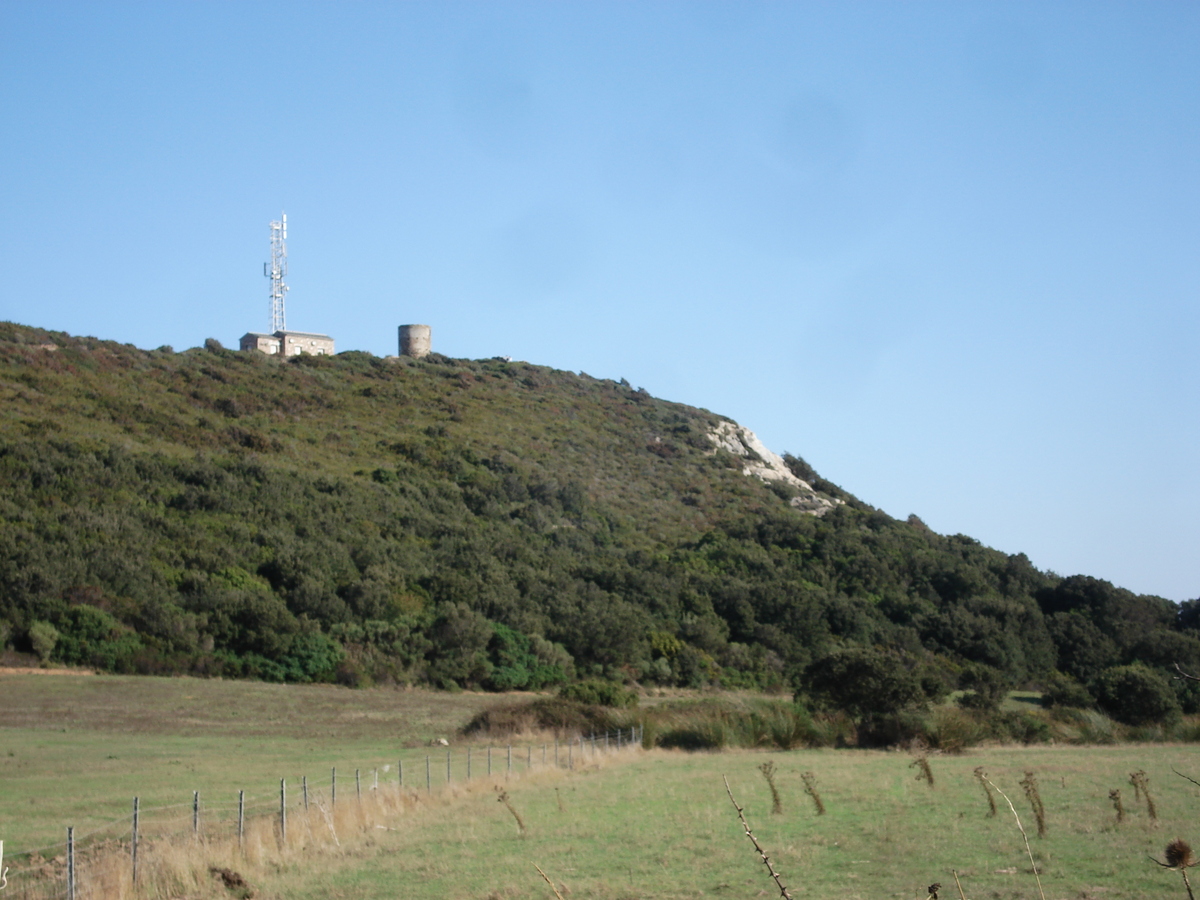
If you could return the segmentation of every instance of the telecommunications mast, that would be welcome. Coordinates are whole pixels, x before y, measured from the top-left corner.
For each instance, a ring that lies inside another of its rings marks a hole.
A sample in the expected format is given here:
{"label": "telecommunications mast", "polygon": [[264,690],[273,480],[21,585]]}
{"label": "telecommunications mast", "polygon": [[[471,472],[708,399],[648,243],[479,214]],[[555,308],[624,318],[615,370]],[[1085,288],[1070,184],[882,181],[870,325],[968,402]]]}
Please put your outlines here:
{"label": "telecommunications mast", "polygon": [[285,310],[285,298],[288,288],[283,278],[287,275],[287,252],[286,248],[287,228],[286,213],[282,213],[280,221],[271,221],[270,228],[271,258],[269,263],[264,263],[264,276],[271,280],[270,295],[270,309],[271,333],[286,331]]}

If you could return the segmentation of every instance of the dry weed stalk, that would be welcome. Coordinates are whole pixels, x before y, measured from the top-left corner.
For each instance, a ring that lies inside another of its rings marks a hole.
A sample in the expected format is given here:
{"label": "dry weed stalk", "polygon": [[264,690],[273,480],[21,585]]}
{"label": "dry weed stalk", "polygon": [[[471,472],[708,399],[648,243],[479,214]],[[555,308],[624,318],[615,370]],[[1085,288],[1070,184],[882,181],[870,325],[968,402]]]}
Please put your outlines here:
{"label": "dry weed stalk", "polygon": [[1183,879],[1189,900],[1195,900],[1194,896],[1186,870],[1200,864],[1200,860],[1196,859],[1189,845],[1181,839],[1176,839],[1168,844],[1165,850],[1165,862],[1160,862],[1152,857],[1149,858],[1162,867],[1179,871]]}
{"label": "dry weed stalk", "polygon": [[1037,823],[1039,838],[1044,838],[1046,833],[1045,815],[1044,806],[1038,788],[1034,771],[1026,771],[1024,779],[1020,783],[1029,801]]}
{"label": "dry weed stalk", "polygon": [[986,777],[986,773],[983,767],[979,766],[974,769],[974,775],[979,782],[985,794],[989,808],[988,818],[997,816],[997,810],[992,792]]}
{"label": "dry weed stalk", "polygon": [[558,900],[565,900],[557,888],[542,869],[535,863],[533,863],[535,868],[551,888]]}
{"label": "dry weed stalk", "polygon": [[1135,791],[1135,798],[1144,798],[1146,803],[1148,816],[1152,822],[1157,822],[1157,811],[1148,786],[1149,779],[1144,770],[1139,770],[1130,774],[1130,783],[1134,785]]}
{"label": "dry weed stalk", "polygon": [[723,780],[728,794],[746,834],[752,843],[779,889],[781,897],[785,900],[792,900],[791,895],[783,884],[780,876],[774,869],[767,854],[763,849],[753,834],[744,816],[743,808],[738,805],[732,794],[727,778],[723,775]]}
{"label": "dry weed stalk", "polygon": [[772,814],[782,814],[783,811],[781,797],[774,779],[775,769],[773,761],[767,761],[758,767],[764,776],[769,786],[772,796],[773,801],[772,810]]}
{"label": "dry weed stalk", "polygon": [[1109,792],[1109,797],[1113,804],[1116,814],[1116,823],[1120,824],[1123,820],[1125,816],[1125,811],[1122,802],[1120,789],[1114,789]]}
{"label": "dry weed stalk", "polygon": [[810,770],[801,774],[802,780],[805,786],[805,791],[813,800],[816,810],[817,815],[821,815],[825,814],[825,808],[821,798],[816,789],[816,780],[814,775]]}
{"label": "dry weed stalk", "polygon": [[498,802],[502,803],[508,810],[514,818],[518,827],[519,836],[524,837],[526,833],[526,827],[523,820],[511,803],[507,792],[497,786],[496,790],[498,793]]}
{"label": "dry weed stalk", "polygon": [[952,874],[955,879],[957,889],[959,894],[960,900],[966,900],[964,892],[956,870],[952,870]]}
{"label": "dry weed stalk", "polygon": [[1027,853],[1031,863],[1033,873],[1037,883],[1041,900],[1045,900],[1045,895],[1040,880],[1040,875],[1029,844],[1026,832],[1011,801],[1005,793],[997,786],[984,776],[990,786],[997,791],[1007,804],[1012,812],[1018,828],[1022,836]]}
{"label": "dry weed stalk", "polygon": [[918,756],[910,763],[909,768],[917,767],[918,771],[915,779],[919,781],[925,780],[931,789],[935,787],[934,777],[926,755],[923,753]]}

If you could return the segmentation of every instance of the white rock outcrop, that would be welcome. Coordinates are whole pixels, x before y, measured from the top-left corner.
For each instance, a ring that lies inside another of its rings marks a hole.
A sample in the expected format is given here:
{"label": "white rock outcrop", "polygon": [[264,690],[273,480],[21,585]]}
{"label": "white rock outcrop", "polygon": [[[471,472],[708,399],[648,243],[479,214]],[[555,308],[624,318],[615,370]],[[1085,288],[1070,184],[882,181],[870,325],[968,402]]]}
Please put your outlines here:
{"label": "white rock outcrop", "polygon": [[750,429],[732,422],[720,422],[707,436],[714,445],[714,453],[718,450],[724,450],[744,460],[743,471],[745,475],[759,478],[765,482],[778,481],[792,486],[798,493],[790,502],[791,506],[819,517],[843,502],[820,495],[810,484],[793,474],[779,455],[768,449]]}

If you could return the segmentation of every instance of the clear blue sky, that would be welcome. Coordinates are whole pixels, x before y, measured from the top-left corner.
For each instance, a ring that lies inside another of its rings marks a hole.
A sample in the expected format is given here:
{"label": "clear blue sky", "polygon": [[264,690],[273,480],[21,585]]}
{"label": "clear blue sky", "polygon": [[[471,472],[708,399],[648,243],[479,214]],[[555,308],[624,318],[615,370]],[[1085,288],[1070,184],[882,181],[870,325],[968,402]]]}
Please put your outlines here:
{"label": "clear blue sky", "polygon": [[340,348],[393,354],[398,323],[432,324],[436,351],[461,358],[500,355],[616,379],[728,415],[757,431],[769,447],[802,455],[827,477],[897,517],[916,512],[936,531],[966,533],[1062,574],[1082,572],[1177,600],[1200,596],[1200,313],[1200,4],[1193,2],[420,4],[0,2],[0,318],[147,346],[187,347],[267,328],[267,222],[289,213],[289,327],[334,334]]}

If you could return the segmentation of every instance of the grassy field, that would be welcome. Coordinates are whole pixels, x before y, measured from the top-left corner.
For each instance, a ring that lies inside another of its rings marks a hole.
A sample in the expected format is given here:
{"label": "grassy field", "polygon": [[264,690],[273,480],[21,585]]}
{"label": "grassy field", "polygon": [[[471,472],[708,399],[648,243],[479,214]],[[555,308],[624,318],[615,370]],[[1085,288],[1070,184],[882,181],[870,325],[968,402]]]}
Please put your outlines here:
{"label": "grassy field", "polygon": [[[274,805],[280,777],[298,787],[302,775],[325,787],[332,767],[338,767],[344,790],[352,790],[355,767],[367,771],[406,758],[423,773],[424,746],[436,738],[454,739],[457,728],[475,713],[506,698],[495,695],[386,690],[355,691],[327,685],[289,686],[256,682],[144,677],[0,674],[0,837],[9,853],[60,844],[68,824],[84,835],[128,813],[135,794],[146,808],[174,807],[169,816],[190,822],[192,791],[200,790],[206,811],[228,816],[241,788],[255,801]],[[147,813],[145,824],[171,827],[166,810],[158,816]]]}
{"label": "grassy field", "polygon": [[[6,676],[0,679],[0,837],[12,851],[44,834],[59,841],[62,826],[123,815],[135,791],[149,804],[184,803],[172,814],[186,820],[192,789],[229,799],[244,786],[270,808],[279,777],[326,776],[330,764],[349,774],[405,753],[419,768],[416,789],[398,790],[393,773],[360,804],[340,801],[333,817],[325,805],[305,816],[293,800],[288,845],[280,850],[271,818],[256,820],[244,854],[215,831],[203,841],[176,840],[147,845],[147,896],[238,897],[208,875],[209,864],[242,872],[261,898],[454,898],[554,900],[535,863],[553,878],[565,900],[771,896],[775,890],[739,824],[721,781],[724,774],[793,896],[926,898],[929,883],[942,882],[942,898],[956,897],[951,870],[958,870],[968,900],[1039,896],[1019,833],[1005,803],[993,818],[973,770],[981,765],[1013,801],[1030,835],[1047,899],[1183,897],[1179,876],[1149,862],[1175,836],[1199,843],[1200,788],[1171,773],[1173,768],[1200,778],[1200,751],[1191,746],[994,747],[929,759],[935,786],[919,781],[909,753],[835,750],[693,754],[662,751],[584,758],[575,771],[536,766],[526,773],[520,753],[510,779],[498,755],[492,779],[483,775],[483,751],[476,747],[475,779],[463,783],[463,746],[454,743],[455,782],[444,787],[444,751],[415,746],[442,735],[454,740],[454,727],[497,697],[291,687],[214,681]],[[1046,811],[1047,835],[1041,839],[1019,782],[1027,770],[1035,773]],[[1135,799],[1128,773],[1145,769],[1157,808],[1157,823]],[[772,815],[770,792],[758,766],[773,761],[784,814]],[[800,778],[811,771],[828,813],[818,816]],[[424,794],[424,755],[438,753],[433,794]],[[1119,787],[1128,815],[1119,827],[1108,795]],[[502,788],[528,829],[523,836],[496,790]],[[129,892],[116,889],[84,896],[125,897]]]}

